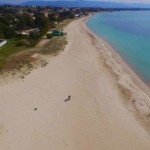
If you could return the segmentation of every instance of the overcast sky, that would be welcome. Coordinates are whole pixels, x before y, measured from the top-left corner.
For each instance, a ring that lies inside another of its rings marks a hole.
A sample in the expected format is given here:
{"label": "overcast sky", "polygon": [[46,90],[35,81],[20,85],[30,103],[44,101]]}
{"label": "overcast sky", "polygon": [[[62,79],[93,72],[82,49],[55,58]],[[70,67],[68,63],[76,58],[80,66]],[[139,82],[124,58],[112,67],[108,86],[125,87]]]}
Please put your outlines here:
{"label": "overcast sky", "polygon": [[[105,1],[118,2],[131,3],[150,3],[150,0],[94,0],[95,1]],[[0,0],[0,2],[12,2],[19,3],[27,1],[43,1],[41,0]],[[51,1],[49,0],[44,0],[47,1]],[[79,1],[81,0],[77,0]],[[91,1],[93,1],[91,0],[89,0]]]}

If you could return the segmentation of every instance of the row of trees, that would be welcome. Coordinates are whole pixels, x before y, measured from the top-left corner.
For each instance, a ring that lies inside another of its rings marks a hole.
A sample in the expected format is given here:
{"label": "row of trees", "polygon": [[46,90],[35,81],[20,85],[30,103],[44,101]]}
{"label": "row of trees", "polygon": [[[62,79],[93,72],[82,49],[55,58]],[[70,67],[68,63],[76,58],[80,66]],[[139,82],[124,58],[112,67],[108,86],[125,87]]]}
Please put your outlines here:
{"label": "row of trees", "polygon": [[[40,32],[38,36],[35,37],[43,36],[49,29],[50,28],[55,28],[55,24],[56,22],[58,23],[66,19],[72,19],[74,18],[74,14],[77,13],[84,12],[84,10],[78,9],[76,9],[76,11],[72,8],[64,10],[63,8],[58,8],[44,7],[46,8],[40,7],[27,7],[11,6],[7,5],[9,6],[0,6],[0,38],[7,38],[5,39],[11,38],[18,37],[18,35],[17,33],[22,30],[27,30],[33,28],[39,28]],[[45,18],[44,11],[47,10],[50,12],[48,16],[46,17]],[[33,35],[34,34],[30,35],[30,38],[32,38],[36,35]]]}
{"label": "row of trees", "polygon": [[1,16],[0,17],[0,38],[13,38],[17,36],[16,31],[25,30],[33,28],[39,28],[40,30],[40,35],[42,36],[47,32],[49,28],[55,28],[55,22],[59,22],[64,20],[65,19],[69,18],[73,18],[73,16],[63,13],[58,14],[54,13],[51,13],[48,18],[43,15],[39,14],[35,16],[35,19],[34,19],[28,14],[16,15],[8,14]]}
{"label": "row of trees", "polygon": [[35,19],[35,21],[30,15],[26,14],[22,14],[24,15],[6,15],[0,16],[0,38],[12,38],[17,36],[16,31],[25,30],[33,28],[39,28],[40,30],[40,34],[41,36],[45,34],[49,28],[50,27],[55,27],[55,24],[52,22],[47,18],[43,15],[37,15]]}

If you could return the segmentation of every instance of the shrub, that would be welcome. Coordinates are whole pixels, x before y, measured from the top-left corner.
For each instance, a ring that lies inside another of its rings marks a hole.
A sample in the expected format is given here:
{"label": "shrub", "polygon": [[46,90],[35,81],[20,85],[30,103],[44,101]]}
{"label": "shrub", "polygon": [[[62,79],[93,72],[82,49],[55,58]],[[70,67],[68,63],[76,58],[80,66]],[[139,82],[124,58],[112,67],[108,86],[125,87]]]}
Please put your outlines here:
{"label": "shrub", "polygon": [[53,38],[53,34],[51,33],[49,33],[45,36],[49,39]]}
{"label": "shrub", "polygon": [[30,39],[36,39],[34,40],[40,39],[40,34],[35,32],[31,32],[29,36]]}
{"label": "shrub", "polygon": [[33,47],[36,46],[39,41],[40,40],[36,40],[32,39],[33,40],[30,40],[28,45],[29,47]]}
{"label": "shrub", "polygon": [[4,39],[5,37],[3,33],[0,33],[0,39]]}
{"label": "shrub", "polygon": [[23,39],[19,40],[16,44],[16,46],[23,46],[27,44],[27,41]]}

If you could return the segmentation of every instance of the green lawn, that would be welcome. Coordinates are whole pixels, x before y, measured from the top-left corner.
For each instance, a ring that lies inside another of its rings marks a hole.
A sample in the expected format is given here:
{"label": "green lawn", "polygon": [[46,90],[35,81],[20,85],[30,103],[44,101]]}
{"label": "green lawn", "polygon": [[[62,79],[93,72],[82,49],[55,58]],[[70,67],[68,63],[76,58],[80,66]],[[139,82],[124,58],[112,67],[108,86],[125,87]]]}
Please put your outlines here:
{"label": "green lawn", "polygon": [[[19,56],[19,59],[18,57],[14,57],[14,59],[10,59],[11,57],[9,56],[15,56],[12,54],[16,54],[18,52],[22,52],[26,51],[27,53],[26,49],[28,49],[28,57],[30,56],[29,54],[33,52],[33,48],[25,46],[16,46],[16,45],[20,39],[9,39],[5,45],[1,47],[0,48],[0,71],[5,70],[5,68],[9,68],[9,66],[15,66],[19,65],[22,61],[27,60],[27,59],[23,53],[22,55],[24,56]],[[38,50],[37,51],[42,53],[43,54],[51,54],[56,55],[59,51],[63,49],[66,44],[66,42],[65,37],[58,37],[53,39],[52,39],[44,46],[39,50],[38,49],[38,48],[34,49],[34,51]],[[72,20],[73,19],[69,19],[62,22],[57,25],[57,29],[62,29],[69,24]],[[35,42],[40,42],[38,41],[37,41]]]}
{"label": "green lawn", "polygon": [[0,69],[2,69],[2,68],[5,63],[7,58],[11,55],[24,49],[28,47],[21,46],[17,47],[16,44],[18,40],[19,39],[10,39],[12,40],[7,40],[7,42],[4,46],[0,47]]}

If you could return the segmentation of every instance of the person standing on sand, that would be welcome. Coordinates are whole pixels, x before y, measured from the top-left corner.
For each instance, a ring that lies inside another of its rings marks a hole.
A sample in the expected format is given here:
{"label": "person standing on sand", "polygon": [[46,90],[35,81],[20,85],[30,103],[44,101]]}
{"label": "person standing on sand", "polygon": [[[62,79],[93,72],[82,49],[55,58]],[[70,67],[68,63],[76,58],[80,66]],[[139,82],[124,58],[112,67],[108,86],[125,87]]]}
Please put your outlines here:
{"label": "person standing on sand", "polygon": [[68,100],[72,99],[71,98],[70,94],[68,97]]}

